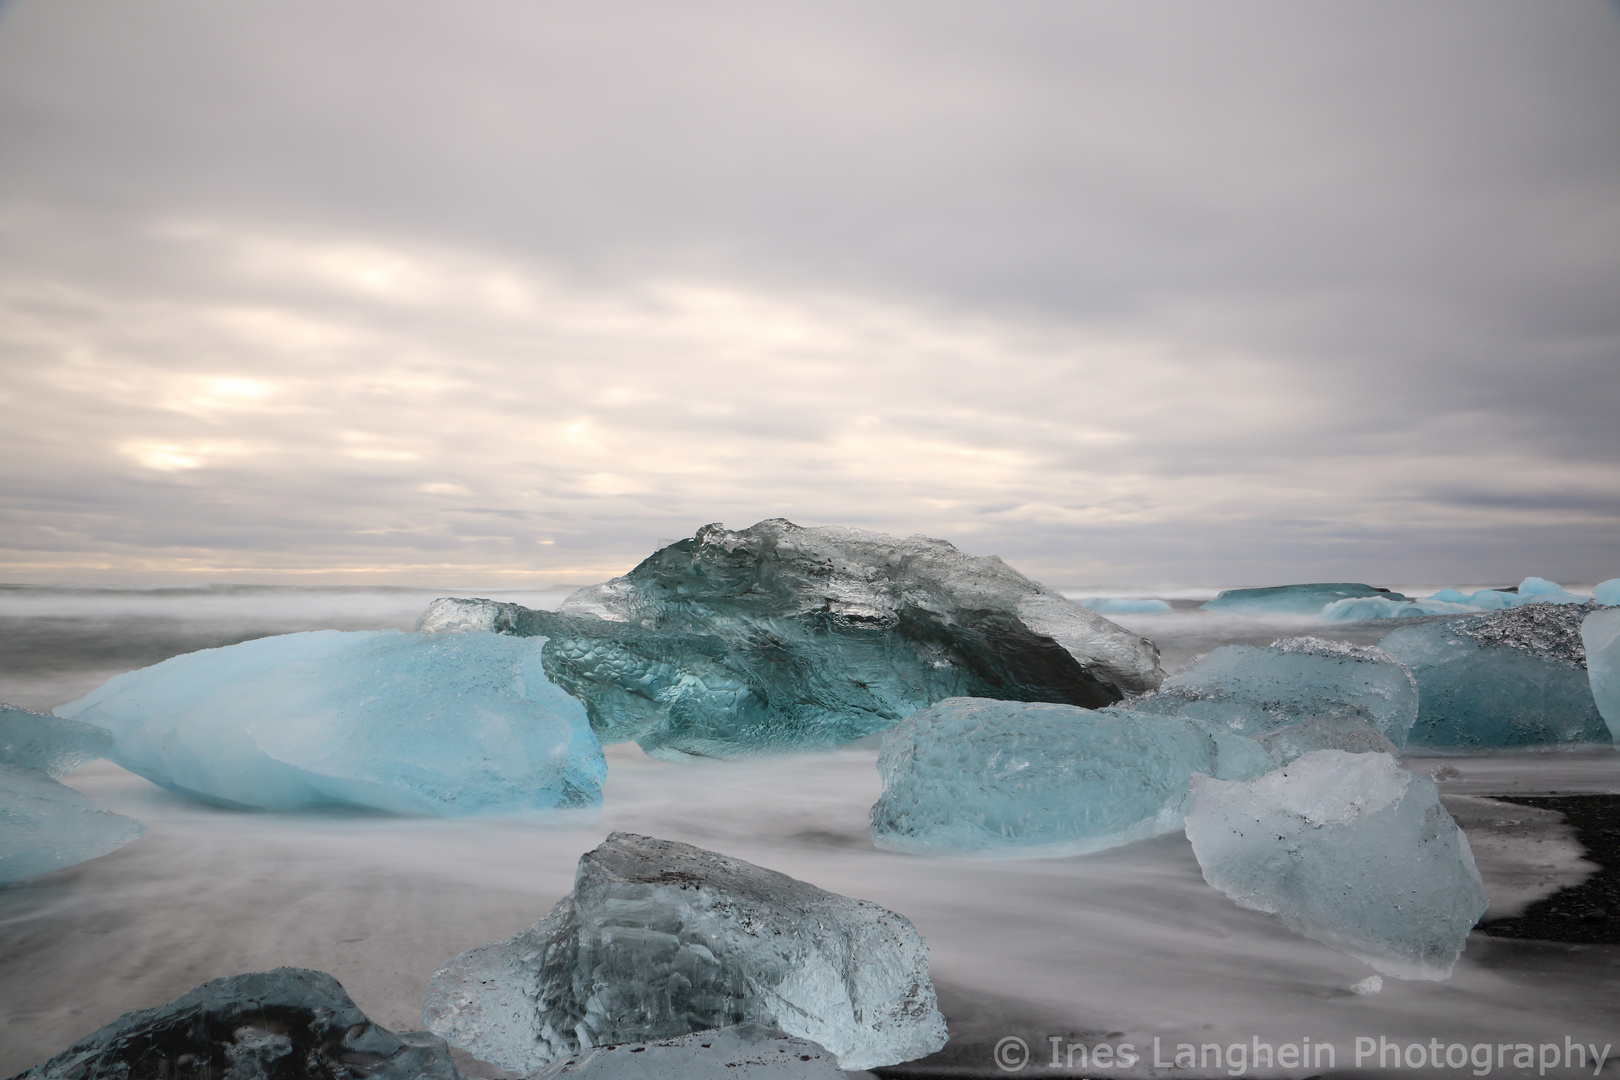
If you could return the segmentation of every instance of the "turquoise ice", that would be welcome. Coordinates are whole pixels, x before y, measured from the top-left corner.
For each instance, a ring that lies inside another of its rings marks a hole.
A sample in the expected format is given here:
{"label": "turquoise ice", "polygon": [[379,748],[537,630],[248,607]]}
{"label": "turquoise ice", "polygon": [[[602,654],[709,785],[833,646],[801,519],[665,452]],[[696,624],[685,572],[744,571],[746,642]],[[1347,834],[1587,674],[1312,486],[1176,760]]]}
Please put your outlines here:
{"label": "turquoise ice", "polygon": [[1107,597],[1090,597],[1079,601],[1086,609],[1102,614],[1140,614],[1163,613],[1173,610],[1168,602],[1158,599]]}
{"label": "turquoise ice", "polygon": [[1308,753],[1276,771],[1243,783],[1195,776],[1185,829],[1207,881],[1244,907],[1277,915],[1291,929],[1365,960],[1379,972],[1400,978],[1440,980],[1449,977],[1470,931],[1487,907],[1487,897],[1467,840],[1441,804],[1433,780],[1402,770],[1391,755],[1324,750]]}
{"label": "turquoise ice", "polygon": [[40,770],[0,763],[0,884],[19,882],[105,855],[135,840],[146,831],[140,822],[99,808],[74,789],[62,784]]}
{"label": "turquoise ice", "polygon": [[0,762],[39,771],[56,780],[89,761],[105,756],[112,746],[112,737],[100,728],[78,721],[39,713],[0,703]]}
{"label": "turquoise ice", "polygon": [[1590,685],[1597,709],[1605,721],[1615,745],[1620,746],[1620,609],[1603,609],[1590,613],[1581,625],[1581,637],[1585,653]]}
{"label": "turquoise ice", "polygon": [[1436,615],[1467,614],[1480,609],[1464,603],[1438,599],[1434,597],[1418,600],[1398,600],[1380,596],[1342,599],[1329,604],[1318,615],[1319,620],[1325,622],[1343,622],[1411,618]]}
{"label": "turquoise ice", "polygon": [[1382,597],[1398,601],[1408,599],[1403,595],[1360,583],[1311,583],[1268,587],[1225,590],[1201,606],[1205,610],[1254,615],[1314,615],[1331,603],[1345,598],[1366,597]]}
{"label": "turquoise ice", "polygon": [[114,677],[94,692],[56,712],[105,728],[114,738],[112,760],[166,788],[222,805],[270,810],[349,804],[408,814],[453,815],[517,812],[598,805],[605,763],[581,705],[546,678],[542,659],[546,640],[485,634],[433,636],[393,631],[319,631],[270,637],[179,656],[157,665]]}
{"label": "turquoise ice", "polygon": [[1220,727],[1181,717],[1144,714],[1118,708],[1091,711],[1055,704],[953,698],[912,715],[886,734],[878,761],[884,792],[869,814],[873,841],[881,849],[919,854],[1021,858],[1088,853],[1179,829],[1193,773],[1238,777],[1255,775],[1274,767],[1272,757],[1254,741]]}
{"label": "turquoise ice", "polygon": [[1609,606],[1620,606],[1620,578],[1611,578],[1593,587],[1593,597],[1598,603]]}

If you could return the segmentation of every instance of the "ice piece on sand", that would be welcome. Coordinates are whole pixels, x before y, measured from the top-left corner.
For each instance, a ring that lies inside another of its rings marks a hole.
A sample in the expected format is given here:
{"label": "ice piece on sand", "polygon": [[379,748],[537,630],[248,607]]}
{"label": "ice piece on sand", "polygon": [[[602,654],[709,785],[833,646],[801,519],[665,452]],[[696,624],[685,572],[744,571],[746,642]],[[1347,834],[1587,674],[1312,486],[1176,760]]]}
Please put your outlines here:
{"label": "ice piece on sand", "polygon": [[1100,614],[1128,614],[1163,613],[1173,610],[1171,605],[1164,600],[1110,597],[1091,597],[1079,601],[1085,608]]}
{"label": "ice piece on sand", "polygon": [[1482,589],[1466,595],[1454,588],[1449,588],[1438,591],[1425,599],[1430,602],[1456,604],[1476,611],[1499,610],[1518,606],[1518,596],[1512,592],[1490,589]]}
{"label": "ice piece on sand", "polygon": [[1611,578],[1594,587],[1592,595],[1594,600],[1603,605],[1610,606],[1620,606],[1620,578]]}
{"label": "ice piece on sand", "polygon": [[1588,598],[1570,593],[1557,583],[1543,578],[1531,576],[1524,579],[1517,588],[1517,595],[1520,604],[1547,602],[1558,604],[1583,604]]}
{"label": "ice piece on sand", "polygon": [[1343,716],[1310,718],[1260,735],[1256,740],[1269,751],[1278,764],[1285,764],[1307,753],[1320,750],[1336,749],[1354,753],[1377,753],[1398,754],[1398,749],[1381,731],[1363,719]]}
{"label": "ice piece on sand", "polygon": [[1378,646],[1400,658],[1410,668],[1419,688],[1419,715],[1404,749],[1465,752],[1507,747],[1566,745],[1610,741],[1610,733],[1597,709],[1588,675],[1579,626],[1595,607],[1538,603],[1516,608],[1402,627],[1383,638]]}
{"label": "ice piece on sand", "polygon": [[89,695],[56,711],[113,732],[113,761],[167,788],[223,805],[275,809],[347,804],[403,813],[443,815],[502,813],[598,805],[606,765],[581,705],[546,678],[542,659],[546,641],[488,634],[426,635],[389,631],[317,631],[264,638],[178,656],[151,667],[117,676]]}
{"label": "ice piece on sand", "polygon": [[748,1023],[643,1043],[593,1048],[529,1076],[528,1080],[847,1080],[835,1056],[813,1041],[796,1038],[775,1029]]}
{"label": "ice piece on sand", "polygon": [[1175,671],[1155,693],[1134,699],[1125,706],[1134,711],[1194,717],[1227,725],[1233,730],[1252,736],[1309,718],[1348,717],[1367,721],[1400,748],[1418,715],[1419,694],[1412,675],[1398,658],[1380,649],[1315,638],[1282,639],[1267,647],[1232,645],[1220,647]]}
{"label": "ice piece on sand", "polygon": [[74,789],[62,784],[41,771],[0,763],[0,885],[21,881],[102,856],[136,839],[146,831],[141,822],[99,808]]}
{"label": "ice piece on sand", "polygon": [[1202,609],[1240,614],[1269,615],[1311,615],[1319,612],[1330,603],[1341,599],[1355,597],[1382,597],[1398,601],[1408,599],[1404,595],[1361,583],[1312,583],[1267,587],[1224,590],[1213,599],[1201,605]]}
{"label": "ice piece on sand", "polygon": [[1325,622],[1346,622],[1412,618],[1438,615],[1467,614],[1479,609],[1463,603],[1448,602],[1431,598],[1419,600],[1397,600],[1382,596],[1372,597],[1347,598],[1329,603],[1318,615],[1319,620]]}
{"label": "ice piece on sand", "polygon": [[879,848],[907,853],[1022,858],[1086,853],[1179,829],[1193,772],[1236,777],[1254,776],[1275,766],[1273,760],[1254,740],[1193,720],[1136,713],[1118,708],[1093,711],[1053,704],[953,698],[912,715],[887,734],[878,760],[884,791],[870,813],[872,838]]}
{"label": "ice piece on sand", "polygon": [[0,762],[38,771],[56,779],[92,760],[105,756],[112,747],[112,739],[109,733],[93,725],[74,720],[42,714],[0,703]]}
{"label": "ice piece on sand", "polygon": [[970,557],[942,541],[915,536],[904,540],[848,529],[806,528],[773,519],[735,533],[715,524],[662,549],[621,578],[577,592],[555,612],[453,597],[434,602],[418,626],[425,632],[486,630],[551,638],[544,662],[549,677],[585,703],[593,726],[603,743],[635,740],[651,754],[725,756],[838,745],[884,729],[919,708],[951,696],[1054,701],[1096,708],[1158,685],[1157,647],[991,558]]}
{"label": "ice piece on sand", "polygon": [[1402,770],[1391,755],[1326,750],[1309,753],[1273,772],[1244,783],[1195,776],[1185,829],[1207,881],[1244,907],[1277,915],[1292,929],[1365,960],[1379,972],[1405,979],[1447,979],[1471,929],[1487,907],[1487,897],[1466,838],[1440,803],[1434,781]]}
{"label": "ice piece on sand", "polygon": [[[1474,610],[1501,610],[1535,603],[1582,604],[1587,598],[1569,592],[1550,580],[1532,576],[1526,578],[1513,590],[1482,589],[1470,594],[1464,594],[1453,588],[1443,589],[1426,599],[1430,602],[1459,604]],[[1437,610],[1418,614],[1444,614],[1448,612]]]}
{"label": "ice piece on sand", "polygon": [[50,1060],[20,1075],[16,1080],[97,1080],[101,1078],[222,1077],[232,1080],[286,1080],[364,1076],[372,1080],[461,1080],[445,1042],[423,1031],[396,1034],[369,1021],[332,976],[318,971],[283,967],[272,971],[238,975],[207,982],[163,1006],[126,1013]]}
{"label": "ice piece on sand", "polygon": [[767,869],[681,843],[616,832],[579,862],[574,889],[547,917],[510,940],[468,951],[441,968],[430,981],[423,1012],[427,1027],[476,1056],[510,1071],[526,1073],[597,1046],[663,1039],[747,1022],[770,1026],[828,1048],[843,1069],[869,1069],[922,1057],[944,1046],[947,1032],[928,973],[928,948],[908,919],[872,903],[840,896]]}
{"label": "ice piece on sand", "polygon": [[1620,609],[1599,609],[1588,615],[1580,628],[1588,669],[1590,686],[1596,706],[1606,723],[1615,744],[1620,747]]}

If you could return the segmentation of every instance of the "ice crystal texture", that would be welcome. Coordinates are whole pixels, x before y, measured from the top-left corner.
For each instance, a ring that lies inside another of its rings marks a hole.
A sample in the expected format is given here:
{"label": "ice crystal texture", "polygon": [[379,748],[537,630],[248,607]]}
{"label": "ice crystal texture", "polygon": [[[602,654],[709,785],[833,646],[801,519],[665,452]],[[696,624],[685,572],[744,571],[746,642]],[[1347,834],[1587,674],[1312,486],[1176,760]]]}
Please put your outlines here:
{"label": "ice crystal texture", "polygon": [[1408,599],[1403,595],[1360,583],[1312,583],[1267,587],[1224,590],[1215,598],[1202,605],[1202,609],[1240,614],[1267,615],[1311,615],[1321,612],[1328,604],[1345,598],[1364,597],[1382,597],[1398,601]]}
{"label": "ice crystal texture", "polygon": [[1032,857],[1095,851],[1179,829],[1194,772],[1234,777],[1253,776],[1274,766],[1271,757],[1252,739],[1191,719],[1137,713],[1117,708],[1093,711],[1055,704],[953,698],[912,715],[886,735],[878,762],[884,792],[870,812],[872,838],[879,848],[921,854]]}
{"label": "ice crystal texture", "polygon": [[106,731],[83,722],[38,713],[10,705],[0,704],[0,762],[39,771],[56,780],[89,761],[105,756],[112,746],[112,738]]}
{"label": "ice crystal texture", "polygon": [[599,804],[605,764],[581,705],[545,678],[542,640],[492,635],[426,635],[387,631],[318,631],[277,636],[187,654],[115,678],[57,713],[99,725],[114,735],[113,761],[171,790],[227,806],[278,809],[347,804],[403,813],[442,815],[508,813]]}
{"label": "ice crystal texture", "polygon": [[594,1048],[533,1074],[528,1080],[847,1080],[835,1057],[818,1044],[757,1024],[740,1025],[643,1043]]}
{"label": "ice crystal texture", "polygon": [[485,1061],[525,1074],[598,1046],[662,1039],[748,1022],[770,1026],[827,1048],[845,1069],[867,1069],[922,1057],[945,1045],[946,1031],[929,977],[927,946],[908,919],[875,904],[834,894],[776,872],[689,845],[617,832],[580,860],[573,892],[542,920],[510,940],[468,951],[447,964],[431,979],[423,1012],[427,1027]]}
{"label": "ice crystal texture", "polygon": [[1381,973],[1405,979],[1446,979],[1488,901],[1468,843],[1440,802],[1433,780],[1404,771],[1390,755],[1325,750],[1309,753],[1278,770],[1244,783],[1197,776],[1185,828],[1207,881],[1244,907],[1275,914],[1294,930],[1365,960]]}
{"label": "ice crystal texture", "polygon": [[102,856],[140,837],[146,828],[138,821],[99,808],[74,789],[63,785],[42,771],[0,763],[0,885],[21,881]]}
{"label": "ice crystal texture", "polygon": [[1615,744],[1620,747],[1620,609],[1601,609],[1588,614],[1581,627],[1581,633],[1591,689],[1596,706],[1606,723]]}
{"label": "ice crystal texture", "polygon": [[1307,753],[1320,750],[1335,749],[1356,753],[1385,753],[1393,755],[1399,752],[1396,746],[1378,729],[1363,719],[1345,716],[1329,716],[1309,718],[1259,735],[1255,740],[1269,751],[1278,764],[1285,764]]}

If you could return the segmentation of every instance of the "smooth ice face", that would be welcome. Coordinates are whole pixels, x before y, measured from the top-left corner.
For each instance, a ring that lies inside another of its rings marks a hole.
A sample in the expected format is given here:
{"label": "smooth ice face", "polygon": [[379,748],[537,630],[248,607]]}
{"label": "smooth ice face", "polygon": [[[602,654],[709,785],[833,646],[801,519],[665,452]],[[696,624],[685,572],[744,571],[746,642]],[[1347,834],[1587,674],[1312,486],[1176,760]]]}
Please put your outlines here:
{"label": "smooth ice face", "polygon": [[1432,597],[1419,600],[1397,600],[1380,596],[1374,597],[1347,598],[1328,604],[1318,615],[1319,620],[1325,622],[1344,622],[1412,618],[1438,615],[1467,614],[1481,609],[1463,603],[1449,602]]}
{"label": "smooth ice face", "polygon": [[221,1077],[230,1080],[292,1080],[299,1077],[347,1077],[362,1075],[372,1080],[461,1080],[445,1042],[425,1032],[396,1034],[370,1022],[331,975],[306,969],[283,968],[213,980],[162,1006],[127,1013],[75,1043],[72,1047],[15,1080],[93,1080],[116,1077]]}
{"label": "smooth ice face", "polygon": [[527,1080],[847,1080],[835,1057],[818,1044],[757,1024],[740,1025],[650,1042],[596,1048],[549,1066]]}
{"label": "smooth ice face", "polygon": [[147,829],[138,821],[100,809],[75,790],[60,783],[41,771],[0,763],[0,885],[18,882],[102,856],[140,837]]}
{"label": "smooth ice face", "polygon": [[1365,960],[1381,973],[1405,979],[1446,979],[1488,901],[1467,840],[1441,805],[1433,781],[1404,771],[1390,755],[1325,750],[1309,753],[1275,771],[1245,783],[1196,776],[1185,829],[1207,881],[1243,907],[1278,915],[1291,929]]}
{"label": "smooth ice face", "polygon": [[423,1009],[427,1027],[478,1057],[510,1071],[527,1073],[593,1047],[671,1038],[697,1031],[753,1022],[826,1046],[844,1069],[870,1069],[926,1056],[944,1045],[947,1033],[928,974],[928,948],[908,919],[874,904],[833,894],[775,872],[681,843],[616,832],[580,860],[574,891],[543,920],[512,939],[465,952],[432,976]]}
{"label": "smooth ice face", "polygon": [[0,762],[39,771],[56,780],[92,760],[105,756],[112,747],[112,738],[106,731],[83,722],[37,713],[11,705],[0,704]]}
{"label": "smooth ice face", "polygon": [[1164,600],[1109,597],[1091,597],[1079,601],[1086,609],[1102,614],[1126,614],[1163,613],[1173,610],[1171,605]]}
{"label": "smooth ice face", "polygon": [[886,735],[878,762],[884,792],[870,812],[871,834],[879,849],[919,854],[1028,858],[1091,852],[1179,829],[1193,773],[1238,777],[1255,775],[1273,767],[1273,760],[1252,740],[1193,720],[1113,709],[1092,711],[1054,704],[955,699],[936,704],[902,722]]}
{"label": "smooth ice face", "polygon": [[1608,606],[1620,606],[1620,578],[1613,578],[1605,581],[1594,587],[1593,592],[1593,599],[1599,603]]}
{"label": "smooth ice face", "polygon": [[1595,611],[1588,615],[1581,626],[1581,634],[1588,670],[1590,687],[1598,710],[1605,721],[1615,744],[1620,747],[1620,609]]}
{"label": "smooth ice face", "polygon": [[1610,733],[1597,709],[1587,671],[1579,626],[1593,607],[1539,603],[1495,612],[1403,627],[1384,637],[1378,646],[1407,663],[1419,688],[1419,716],[1405,747],[1456,753],[1506,747],[1570,745],[1610,741]]}
{"label": "smooth ice face", "polygon": [[1180,668],[1164,682],[1158,692],[1131,701],[1127,707],[1134,711],[1196,718],[1225,725],[1250,737],[1310,718],[1343,717],[1365,720],[1398,747],[1403,746],[1418,714],[1419,693],[1412,675],[1398,658],[1383,650],[1314,638],[1283,639],[1268,647],[1222,646]]}
{"label": "smooth ice face", "polygon": [[1399,754],[1398,748],[1373,725],[1362,719],[1353,717],[1314,717],[1267,732],[1255,738],[1279,765],[1286,764],[1310,752],[1333,749],[1356,753],[1372,753]]}
{"label": "smooth ice face", "polygon": [[114,737],[113,761],[171,790],[232,807],[278,809],[347,804],[403,813],[445,815],[504,813],[598,805],[606,765],[581,706],[544,676],[544,639],[478,634],[426,636],[395,631],[319,631],[276,636],[175,657],[158,665],[115,677],[86,697],[56,711],[109,730]]}
{"label": "smooth ice face", "polygon": [[552,639],[544,660],[547,676],[585,703],[592,725],[603,743],[634,740],[654,756],[727,756],[838,745],[887,728],[917,709],[951,696],[1055,701],[1096,708],[1158,684],[1157,647],[1008,568],[999,559],[968,557],[946,542],[915,537],[904,540],[847,529],[806,529],[775,519],[735,533],[714,525],[659,551],[625,576],[571,595],[557,613],[453,597],[435,602],[418,625],[423,632],[446,633],[480,629]]}
{"label": "smooth ice face", "polygon": [[1298,614],[1303,615],[1316,614],[1329,604],[1342,599],[1358,597],[1381,597],[1398,601],[1407,600],[1405,596],[1360,583],[1311,583],[1258,588],[1223,590],[1216,598],[1201,605],[1201,609],[1243,614],[1270,615]]}

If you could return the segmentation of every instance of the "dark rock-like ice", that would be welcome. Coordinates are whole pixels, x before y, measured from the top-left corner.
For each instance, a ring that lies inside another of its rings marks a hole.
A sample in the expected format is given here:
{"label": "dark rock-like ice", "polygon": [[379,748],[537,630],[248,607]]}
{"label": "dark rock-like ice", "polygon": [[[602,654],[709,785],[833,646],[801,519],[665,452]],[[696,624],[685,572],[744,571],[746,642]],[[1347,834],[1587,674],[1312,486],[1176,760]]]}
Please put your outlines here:
{"label": "dark rock-like ice", "polygon": [[396,1034],[370,1022],[332,976],[318,971],[283,967],[267,972],[244,974],[207,982],[168,1004],[123,1015],[50,1060],[20,1075],[16,1080],[358,1080],[461,1080],[444,1041],[425,1032]]}
{"label": "dark rock-like ice", "polygon": [[1408,599],[1403,595],[1361,583],[1311,583],[1268,587],[1223,590],[1213,599],[1201,605],[1202,609],[1239,614],[1264,615],[1312,615],[1320,612],[1329,604],[1346,598],[1361,597],[1381,597],[1398,601]]}
{"label": "dark rock-like ice", "polygon": [[790,1036],[776,1029],[748,1023],[722,1029],[706,1031],[649,1042],[595,1048],[556,1063],[531,1076],[528,1080],[847,1080],[834,1055],[815,1042]]}
{"label": "dark rock-like ice", "polygon": [[1588,674],[1580,627],[1594,605],[1536,603],[1527,606],[1401,627],[1382,639],[1378,646],[1401,659],[1411,670],[1419,688],[1419,715],[1404,749],[1464,752],[1510,747],[1567,745],[1610,741],[1610,733],[1598,711]]}
{"label": "dark rock-like ice", "polygon": [[946,542],[920,537],[904,539],[840,528],[805,528],[772,519],[735,533],[715,524],[654,554],[625,576],[575,593],[555,612],[453,597],[434,603],[418,625],[423,633],[477,629],[550,638],[544,662],[549,677],[585,703],[594,729],[604,743],[635,740],[650,754],[723,756],[837,745],[883,730],[920,707],[953,696],[1052,701],[1094,708],[1152,688],[1162,679],[1156,647],[993,559],[967,556]]}
{"label": "dark rock-like ice", "polygon": [[1380,649],[1308,637],[1281,640],[1268,647],[1224,645],[1180,668],[1154,693],[1130,701],[1124,707],[1140,712],[1193,717],[1226,725],[1235,731],[1252,736],[1307,719],[1354,718],[1371,724],[1397,747],[1403,746],[1419,712],[1418,685],[1399,658]]}
{"label": "dark rock-like ice", "polygon": [[1616,745],[1620,747],[1620,607],[1593,611],[1582,623],[1581,633],[1591,689],[1595,704],[1606,723]]}
{"label": "dark rock-like ice", "polygon": [[685,844],[617,832],[580,860],[573,892],[541,921],[510,940],[468,951],[447,964],[430,981],[423,1013],[427,1027],[476,1056],[511,1071],[530,1072],[598,1046],[656,1040],[748,1022],[770,1026],[828,1048],[845,1069],[867,1069],[922,1057],[945,1045],[946,1031],[928,973],[928,948],[909,920],[870,902],[843,897],[767,869]]}
{"label": "dark rock-like ice", "polygon": [[1306,754],[1278,770],[1244,783],[1195,776],[1185,829],[1207,881],[1244,907],[1278,915],[1289,928],[1365,960],[1381,973],[1405,979],[1447,979],[1470,931],[1487,907],[1487,898],[1466,837],[1441,805],[1433,780],[1406,772],[1388,755],[1325,750]]}
{"label": "dark rock-like ice", "polygon": [[88,762],[104,756],[110,751],[113,741],[109,733],[93,725],[69,719],[37,713],[16,706],[0,704],[0,762],[42,772],[55,780]]}
{"label": "dark rock-like ice", "polygon": [[146,828],[140,822],[99,808],[75,790],[38,770],[0,763],[0,884],[19,882],[105,855],[142,836]]}
{"label": "dark rock-like ice", "polygon": [[1180,829],[1193,773],[1239,778],[1256,775],[1274,767],[1274,759],[1254,740],[1197,719],[1139,713],[1117,708],[1093,711],[1055,704],[953,698],[908,717],[885,736],[878,764],[885,788],[870,813],[871,835],[878,848],[911,853],[1016,858],[1087,853]]}

